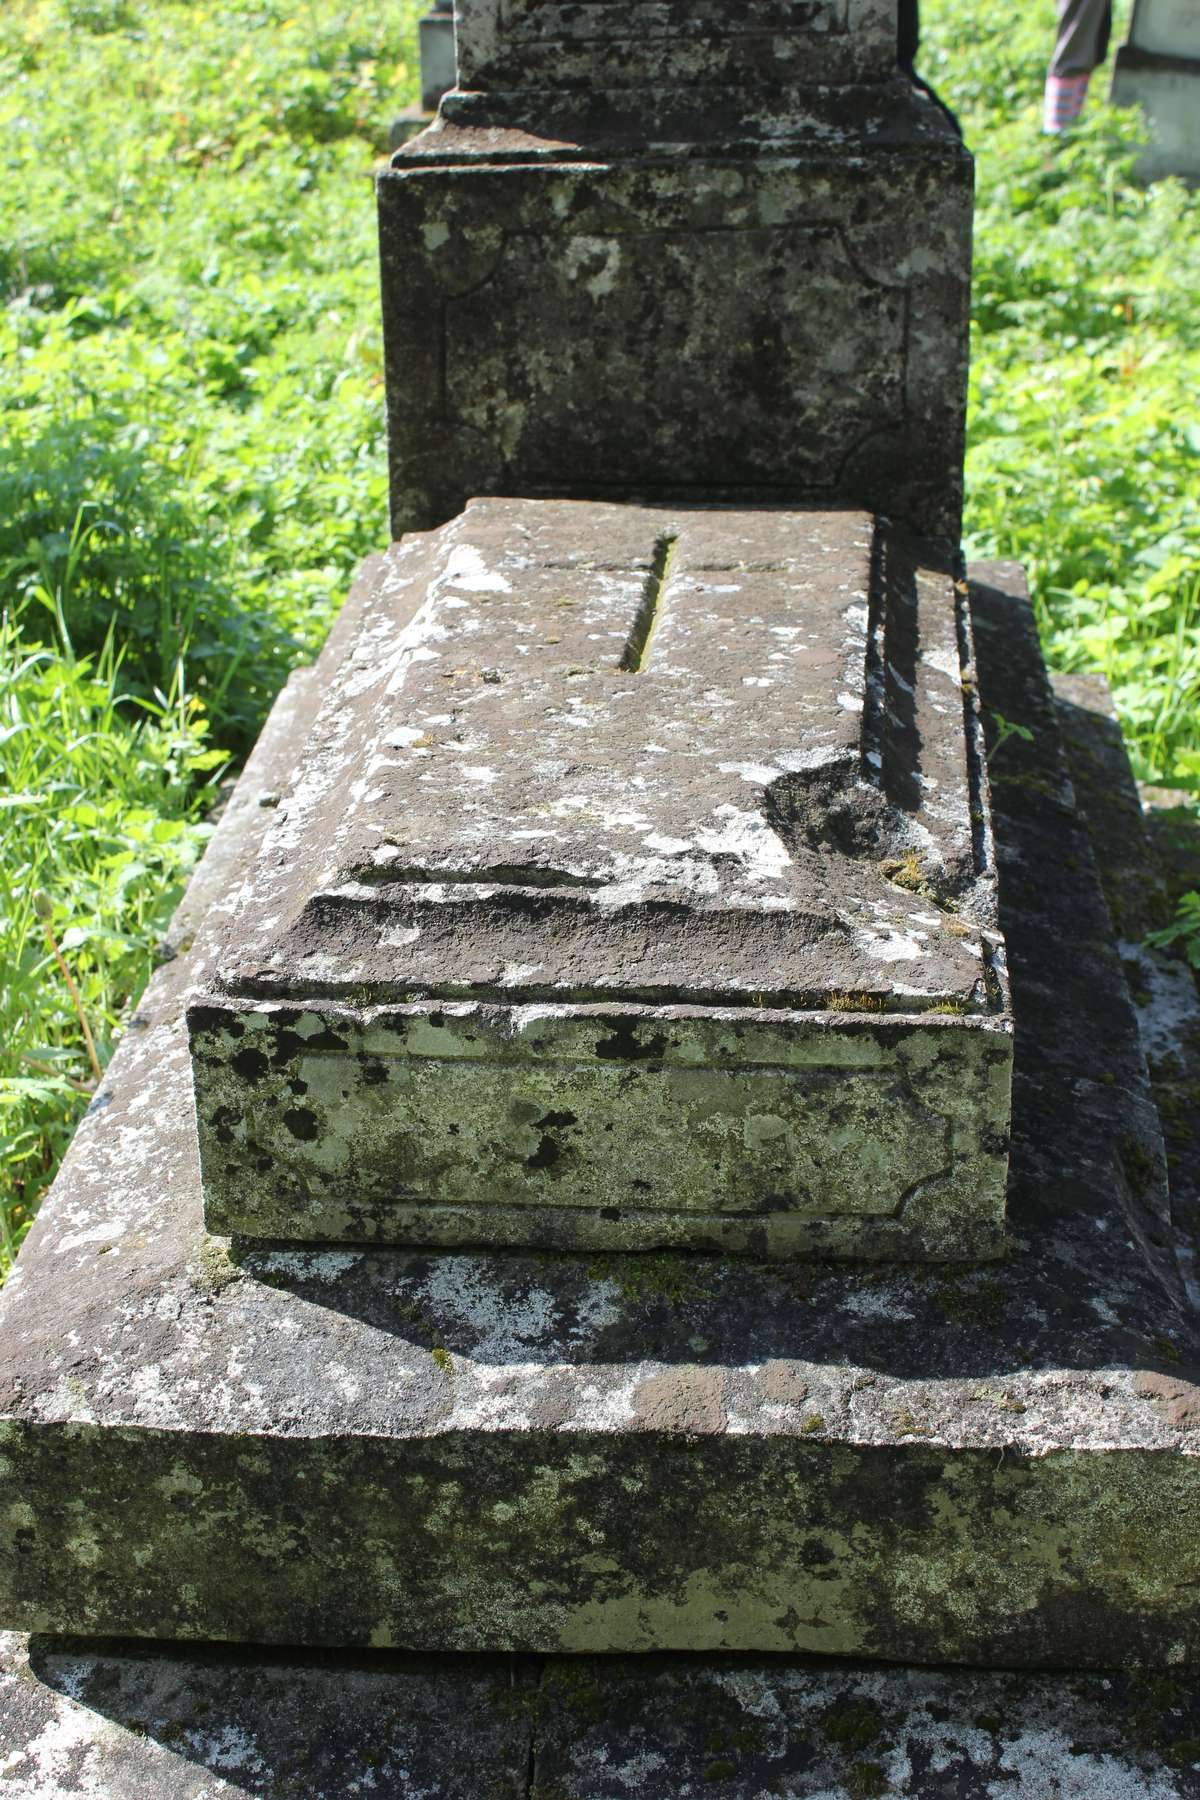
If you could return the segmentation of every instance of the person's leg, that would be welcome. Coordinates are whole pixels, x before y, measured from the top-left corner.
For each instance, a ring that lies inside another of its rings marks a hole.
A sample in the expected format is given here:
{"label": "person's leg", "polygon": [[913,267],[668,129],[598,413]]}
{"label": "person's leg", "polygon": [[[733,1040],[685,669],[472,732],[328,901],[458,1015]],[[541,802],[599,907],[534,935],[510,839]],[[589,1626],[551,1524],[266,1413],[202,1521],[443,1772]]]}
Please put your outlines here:
{"label": "person's leg", "polygon": [[1046,82],[1043,121],[1043,129],[1049,133],[1060,133],[1077,119],[1084,105],[1091,74],[1105,59],[1111,34],[1112,16],[1111,0],[1057,0],[1057,34]]}

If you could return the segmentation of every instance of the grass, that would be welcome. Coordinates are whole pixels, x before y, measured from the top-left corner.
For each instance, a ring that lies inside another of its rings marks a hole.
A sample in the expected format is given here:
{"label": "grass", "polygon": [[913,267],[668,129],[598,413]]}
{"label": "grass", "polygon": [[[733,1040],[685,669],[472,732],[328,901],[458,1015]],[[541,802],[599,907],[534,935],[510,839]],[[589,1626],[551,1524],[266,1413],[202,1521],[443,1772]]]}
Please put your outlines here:
{"label": "grass", "polygon": [[[1051,6],[1015,8],[989,0],[926,0],[930,34],[923,69],[957,106],[978,160],[972,379],[967,476],[967,553],[1016,557],[1027,566],[1049,661],[1059,669],[1101,668],[1114,687],[1139,778],[1200,792],[1200,427],[1193,398],[1200,389],[1200,230],[1196,200],[1176,181],[1138,189],[1126,174],[1141,132],[1139,116],[1090,102],[1082,126],[1062,145],[1039,136],[1039,102],[1051,24]],[[1118,41],[1130,9],[1118,5]],[[1093,85],[1102,98],[1108,72]]]}
{"label": "grass", "polygon": [[[11,0],[0,14],[0,182],[7,225],[0,265],[0,921],[0,1273],[14,1254],[93,1082],[84,1035],[45,928],[61,946],[103,1062],[135,1003],[172,906],[205,839],[204,814],[227,760],[244,754],[288,669],[317,648],[359,557],[386,538],[382,373],[369,176],[392,112],[414,91],[413,0],[239,0]],[[1140,776],[1200,793],[1200,431],[1191,418],[1200,381],[1200,239],[1193,202],[1173,183],[1142,193],[1126,177],[1136,124],[1096,106],[1068,145],[1049,149],[1038,133],[1037,106],[1053,7],[1014,9],[1004,0],[926,0],[925,72],[958,108],[980,159],[968,524],[971,553],[1020,557],[1029,568],[1046,646],[1057,667],[1102,667],[1114,683]]]}

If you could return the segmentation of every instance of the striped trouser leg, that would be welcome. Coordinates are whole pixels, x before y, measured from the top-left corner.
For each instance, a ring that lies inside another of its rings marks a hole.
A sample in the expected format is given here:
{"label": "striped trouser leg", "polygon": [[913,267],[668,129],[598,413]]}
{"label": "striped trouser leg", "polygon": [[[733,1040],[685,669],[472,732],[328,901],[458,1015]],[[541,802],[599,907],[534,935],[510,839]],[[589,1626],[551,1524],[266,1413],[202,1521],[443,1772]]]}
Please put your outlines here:
{"label": "striped trouser leg", "polygon": [[1112,0],[1057,0],[1057,33],[1046,82],[1043,124],[1044,130],[1053,133],[1062,131],[1077,118],[1083,106],[1091,73],[1104,60],[1108,47],[1112,23]]}

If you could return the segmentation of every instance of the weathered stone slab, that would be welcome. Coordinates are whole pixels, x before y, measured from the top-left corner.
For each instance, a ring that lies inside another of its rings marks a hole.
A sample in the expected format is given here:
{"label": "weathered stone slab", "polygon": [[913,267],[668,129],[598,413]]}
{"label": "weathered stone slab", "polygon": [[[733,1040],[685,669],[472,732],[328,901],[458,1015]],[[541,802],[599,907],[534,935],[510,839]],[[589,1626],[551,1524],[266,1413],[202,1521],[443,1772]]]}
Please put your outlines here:
{"label": "weathered stone slab", "polygon": [[978,723],[962,692],[970,630],[952,578],[926,551],[860,515],[500,502],[474,503],[454,525],[391,551],[238,907],[213,991],[189,1013],[209,1228],[270,1239],[637,1248],[670,1245],[784,1254],[980,1257],[1002,1249],[1011,1054]]}
{"label": "weathered stone slab", "polygon": [[212,1648],[179,1653],[144,1644],[35,1639],[30,1643],[0,1632],[0,1790],[8,1800],[223,1800],[242,1795],[258,1800],[339,1800],[358,1794],[381,1800],[520,1800],[529,1793],[530,1700],[536,1670],[501,1658],[448,1657],[423,1660],[395,1656],[337,1662],[298,1652],[276,1662]]}
{"label": "weathered stone slab", "polygon": [[363,1793],[379,1800],[716,1800],[790,1796],[796,1799],[995,1800],[1010,1794],[1022,1800],[1193,1800],[1200,1794],[1200,1693],[1180,1675],[984,1673],[885,1669],[818,1661],[674,1658],[566,1659],[369,1656],[325,1658],[211,1650],[172,1651],[137,1643],[0,1636],[0,1764],[6,1800],[42,1800],[70,1792],[105,1800],[208,1800],[241,1795],[276,1800],[336,1800]]}
{"label": "weathered stone slab", "polygon": [[1175,863],[1180,843],[1169,829],[1165,836],[1158,813],[1144,811],[1111,692],[1101,675],[1059,675],[1052,679],[1071,777],[1092,843],[1097,847],[1099,872],[1137,1017],[1155,1101],[1162,1121],[1178,1257],[1192,1304],[1200,1309],[1200,994],[1194,973],[1183,958],[1143,942],[1146,933],[1167,924],[1175,913],[1171,895],[1197,885],[1200,868],[1200,821],[1179,819],[1195,861],[1185,874]]}
{"label": "weathered stone slab", "polygon": [[[1188,1663],[1200,1652],[1200,1536],[1188,1527],[1200,1501],[1200,1338],[1170,1251],[1160,1142],[1128,996],[1064,770],[1029,608],[990,585],[975,590],[983,700],[1035,734],[1006,744],[995,772],[1002,920],[1016,969],[1018,1067],[1009,1204],[1014,1249],[1005,1263],[968,1271],[763,1266],[726,1258],[426,1255],[227,1248],[204,1235],[180,1015],[183,977],[207,981],[219,942],[207,932],[156,980],[0,1297],[0,1620],[14,1627],[207,1639],[449,1648],[818,1650],[896,1659],[1105,1666],[1117,1659]],[[248,858],[267,809],[247,805],[230,815]]]}
{"label": "weathered stone slab", "polygon": [[473,495],[499,493],[612,499],[847,502],[958,540],[965,407],[972,196],[972,161],[937,108],[899,80],[880,90],[821,88],[763,144],[742,141],[763,119],[711,111],[662,125],[675,149],[620,135],[607,113],[593,132],[575,116],[531,122],[523,108],[501,129],[490,97],[487,120],[473,126],[472,96],[447,96],[440,126],[401,149],[378,181],[394,535],[452,519]]}

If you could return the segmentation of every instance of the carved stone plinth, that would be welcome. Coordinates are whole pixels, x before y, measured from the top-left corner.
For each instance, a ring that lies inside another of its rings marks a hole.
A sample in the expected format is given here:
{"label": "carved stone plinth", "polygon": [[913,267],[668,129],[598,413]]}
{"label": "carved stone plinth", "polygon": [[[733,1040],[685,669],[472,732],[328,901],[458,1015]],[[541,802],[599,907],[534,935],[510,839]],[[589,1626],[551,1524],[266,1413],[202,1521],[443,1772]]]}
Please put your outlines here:
{"label": "carved stone plinth", "polygon": [[378,182],[394,533],[442,523],[479,493],[609,498],[848,502],[957,540],[961,512],[973,163],[939,108],[895,73],[895,7],[872,0],[727,6],[467,3],[458,19],[459,87],[444,98],[437,125],[398,152]]}

